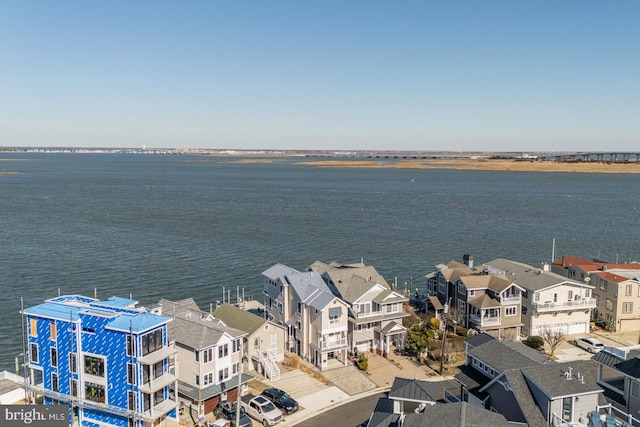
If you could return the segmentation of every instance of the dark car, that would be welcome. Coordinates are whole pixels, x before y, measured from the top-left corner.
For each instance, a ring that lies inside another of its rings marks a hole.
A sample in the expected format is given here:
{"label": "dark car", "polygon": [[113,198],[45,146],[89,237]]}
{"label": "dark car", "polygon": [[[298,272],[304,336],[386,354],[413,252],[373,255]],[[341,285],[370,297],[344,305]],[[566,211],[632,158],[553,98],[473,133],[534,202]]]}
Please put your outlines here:
{"label": "dark car", "polygon": [[251,419],[246,415],[244,408],[240,407],[240,422],[238,426],[236,426],[236,413],[235,409],[236,407],[235,403],[229,402],[225,402],[217,406],[215,413],[216,412],[217,417],[221,417],[231,422],[232,427],[251,427],[252,423]]}
{"label": "dark car", "polygon": [[288,415],[296,412],[299,408],[298,403],[285,392],[282,390],[275,388],[268,388],[263,391],[262,395],[270,400],[278,407],[284,412]]}

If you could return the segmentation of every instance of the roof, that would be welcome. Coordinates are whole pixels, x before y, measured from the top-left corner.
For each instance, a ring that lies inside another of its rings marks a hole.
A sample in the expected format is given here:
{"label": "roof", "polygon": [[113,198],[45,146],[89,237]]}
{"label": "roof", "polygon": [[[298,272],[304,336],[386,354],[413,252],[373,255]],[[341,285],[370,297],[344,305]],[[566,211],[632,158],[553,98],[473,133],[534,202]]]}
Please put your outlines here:
{"label": "roof", "polygon": [[442,304],[436,296],[429,296],[428,299],[431,303],[435,310],[439,310],[443,309],[443,305]]}
{"label": "roof", "polygon": [[505,426],[513,427],[515,424],[508,422],[503,415],[473,405],[466,402],[458,402],[454,403],[440,403],[426,406],[421,413],[407,413],[402,427],[422,427],[430,425],[436,425],[440,427],[481,427],[488,426],[501,427]]}
{"label": "roof", "polygon": [[[198,387],[183,381],[178,381],[178,386],[179,394],[188,397],[196,403],[200,397],[204,402],[205,401],[220,394],[224,391],[222,387],[224,386],[225,390],[230,390],[236,388],[238,383],[238,375],[235,375],[223,383],[213,385],[200,389]],[[242,376],[241,384],[245,384],[252,380],[253,376],[243,373]]]}
{"label": "roof", "polygon": [[480,333],[476,335],[465,340],[465,343],[470,347],[476,347],[485,343],[486,342],[496,339],[494,337],[488,334],[484,333]]}
{"label": "roof", "polygon": [[314,271],[327,278],[334,284],[341,298],[350,303],[352,303],[377,284],[386,290],[391,289],[386,281],[376,270],[373,266],[368,266],[363,263],[343,264],[333,262],[329,264],[320,261],[316,261],[307,268],[308,271]]}
{"label": "roof", "polygon": [[467,365],[463,365],[459,368],[460,372],[454,376],[464,387],[469,392],[482,401],[488,396],[488,393],[479,391],[490,382],[489,378],[471,366]]}
{"label": "roof", "polygon": [[380,398],[377,402],[373,412],[366,427],[389,427],[393,425],[397,422],[400,417],[400,414],[393,414],[394,406],[394,401],[390,399],[386,398]]}
{"label": "roof", "polygon": [[594,288],[594,286],[569,279],[561,275],[525,264],[501,258],[485,263],[485,268],[495,274],[505,274],[513,282],[525,289],[532,291],[537,291],[549,288],[563,284],[570,284],[581,287],[590,288]]}
{"label": "roof", "polygon": [[602,392],[601,387],[596,383],[583,360],[559,363],[533,367],[523,368],[522,372],[528,383],[533,384],[547,395],[551,399],[568,396],[597,393]]}
{"label": "roof", "polygon": [[396,377],[390,391],[389,392],[388,397],[395,400],[407,400],[421,402],[435,402],[437,399],[438,391],[443,385],[439,382],[433,382],[411,379],[400,378]]}
{"label": "roof", "polygon": [[298,271],[292,268],[279,263],[269,268],[261,274],[273,280],[277,280],[287,275],[291,274],[298,273]]}
{"label": "roof", "polygon": [[614,368],[618,370],[631,377],[636,378],[640,378],[640,359],[636,357],[630,359],[623,362],[618,363]]}
{"label": "roof", "polygon": [[23,313],[32,316],[65,321],[77,321],[83,316],[98,316],[109,318],[106,328],[114,330],[139,333],[149,329],[168,323],[171,319],[165,316],[158,315],[147,312],[142,309],[134,309],[137,302],[129,299],[114,297],[102,301],[91,298],[74,295],[67,295],[47,300],[43,303],[24,309]]}
{"label": "roof", "polygon": [[213,314],[214,317],[223,321],[228,326],[245,332],[251,335],[259,329],[266,323],[269,322],[267,320],[249,312],[241,309],[231,304],[225,303],[216,309]]}
{"label": "roof", "polygon": [[539,352],[530,348],[521,343],[495,340],[490,340],[482,344],[468,350],[468,354],[482,361],[499,372],[512,369],[530,366],[538,366],[545,363],[556,363]]}
{"label": "roof", "polygon": [[529,427],[548,427],[549,425],[546,421],[545,417],[538,407],[522,373],[518,368],[504,372],[503,375],[506,379],[522,413]]}
{"label": "roof", "polygon": [[478,308],[482,308],[501,307],[501,303],[495,299],[484,293],[481,294],[473,297],[468,300],[468,304]]}
{"label": "roof", "polygon": [[476,274],[460,277],[460,281],[464,284],[467,289],[491,289],[498,292],[501,292],[514,284],[512,282],[505,274]]}
{"label": "roof", "polygon": [[245,335],[245,332],[231,327],[216,319],[208,313],[195,309],[189,300],[182,300],[182,302],[174,302],[163,298],[159,303],[163,308],[163,313],[173,317],[173,323],[168,329],[169,340],[174,341],[178,344],[184,346],[194,349],[201,349],[216,345],[225,334],[232,338],[237,338]]}

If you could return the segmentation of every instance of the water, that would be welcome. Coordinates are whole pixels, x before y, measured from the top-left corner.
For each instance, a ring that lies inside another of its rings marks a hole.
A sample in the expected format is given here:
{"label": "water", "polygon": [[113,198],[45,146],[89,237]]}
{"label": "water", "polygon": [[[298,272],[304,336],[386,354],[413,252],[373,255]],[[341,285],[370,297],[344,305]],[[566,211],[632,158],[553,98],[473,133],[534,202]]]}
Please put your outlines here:
{"label": "water", "polygon": [[204,310],[222,298],[222,287],[243,289],[261,301],[262,271],[279,262],[302,270],[315,261],[365,262],[375,266],[390,283],[397,279],[400,288],[423,286],[423,278],[438,264],[471,253],[479,263],[501,256],[535,265],[551,260],[552,240],[556,238],[556,255],[597,256],[619,262],[638,260],[640,193],[640,175],[626,175],[382,169],[327,169],[294,163],[303,159],[251,164],[233,163],[234,159],[185,156],[126,154],[59,154],[13,153],[0,156],[21,161],[0,163],[2,170],[20,170],[19,175],[0,175],[0,289],[5,297],[0,299],[0,369],[14,370],[14,357],[21,352],[20,298],[27,307],[59,294],[77,293],[102,298],[131,295],[143,305],[156,302],[162,297],[176,300],[193,296]]}

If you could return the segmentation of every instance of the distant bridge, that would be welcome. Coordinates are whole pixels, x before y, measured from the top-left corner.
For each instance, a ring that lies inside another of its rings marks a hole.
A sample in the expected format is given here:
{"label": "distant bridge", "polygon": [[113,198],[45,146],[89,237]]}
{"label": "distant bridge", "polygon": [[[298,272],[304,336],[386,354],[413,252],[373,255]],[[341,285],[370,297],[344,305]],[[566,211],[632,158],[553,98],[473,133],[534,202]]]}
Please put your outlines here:
{"label": "distant bridge", "polygon": [[575,161],[579,160],[586,161],[609,162],[625,162],[635,161],[636,163],[640,162],[640,152],[574,152],[572,153],[542,153],[538,155],[538,158],[542,158],[559,161],[565,160],[566,161]]}

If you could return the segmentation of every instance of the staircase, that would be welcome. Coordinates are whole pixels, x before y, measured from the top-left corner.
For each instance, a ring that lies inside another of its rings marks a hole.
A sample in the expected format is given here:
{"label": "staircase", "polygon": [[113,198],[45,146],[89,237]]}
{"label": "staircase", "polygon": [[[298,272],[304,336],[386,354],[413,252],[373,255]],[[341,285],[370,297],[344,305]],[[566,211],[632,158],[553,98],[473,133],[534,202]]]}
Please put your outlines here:
{"label": "staircase", "polygon": [[252,350],[252,356],[260,362],[264,369],[264,373],[265,377],[271,381],[279,380],[280,376],[280,370],[277,365],[273,352],[268,351],[264,354],[257,350]]}

